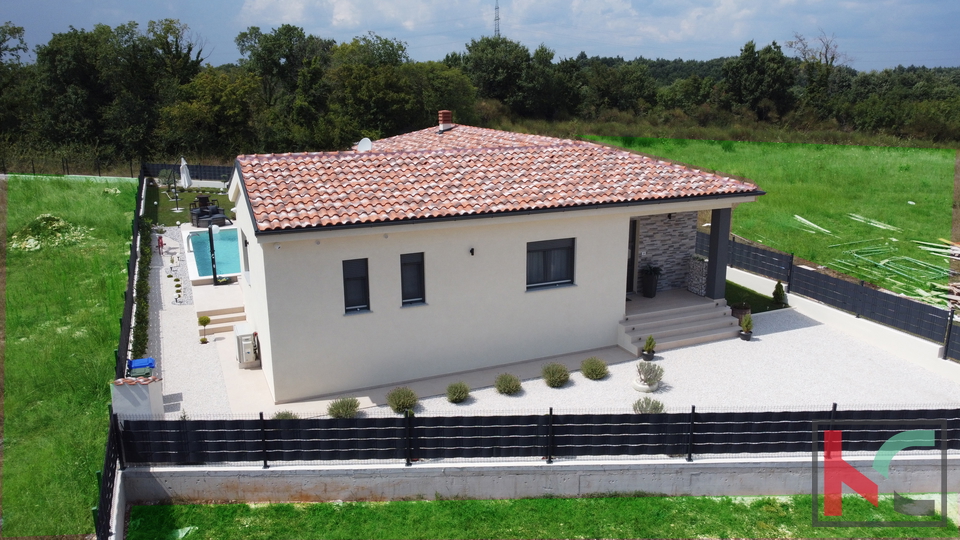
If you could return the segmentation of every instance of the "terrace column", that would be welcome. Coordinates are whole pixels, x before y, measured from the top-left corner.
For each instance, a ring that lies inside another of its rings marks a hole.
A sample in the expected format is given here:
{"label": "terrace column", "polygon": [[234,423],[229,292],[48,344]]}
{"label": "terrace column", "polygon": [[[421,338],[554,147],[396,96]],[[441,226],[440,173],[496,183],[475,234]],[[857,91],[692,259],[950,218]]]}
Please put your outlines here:
{"label": "terrace column", "polygon": [[732,210],[728,208],[712,209],[706,290],[706,297],[713,299],[722,299],[725,295],[726,269],[728,262],[729,239],[731,224],[731,216]]}

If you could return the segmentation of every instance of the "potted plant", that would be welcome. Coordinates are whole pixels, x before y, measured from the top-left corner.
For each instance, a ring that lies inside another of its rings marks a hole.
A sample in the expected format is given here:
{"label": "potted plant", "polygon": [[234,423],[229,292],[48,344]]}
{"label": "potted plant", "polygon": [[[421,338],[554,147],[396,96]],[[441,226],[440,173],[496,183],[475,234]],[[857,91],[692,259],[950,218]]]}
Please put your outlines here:
{"label": "potted plant", "polygon": [[642,349],[641,355],[644,361],[649,361],[653,360],[655,354],[655,350],[656,342],[651,334],[646,340]]}
{"label": "potted plant", "polygon": [[750,341],[752,334],[753,323],[752,322],[752,317],[750,313],[746,313],[743,317],[740,322],[741,331],[740,332],[740,338],[745,341]]}
{"label": "potted plant", "polygon": [[659,278],[662,272],[662,268],[654,265],[649,263],[640,269],[641,286],[642,297],[652,298],[656,295]]}
{"label": "potted plant", "polygon": [[632,385],[637,391],[648,393],[656,391],[662,378],[664,371],[662,367],[655,364],[649,364],[644,362],[640,362],[637,367],[638,377],[635,378]]}

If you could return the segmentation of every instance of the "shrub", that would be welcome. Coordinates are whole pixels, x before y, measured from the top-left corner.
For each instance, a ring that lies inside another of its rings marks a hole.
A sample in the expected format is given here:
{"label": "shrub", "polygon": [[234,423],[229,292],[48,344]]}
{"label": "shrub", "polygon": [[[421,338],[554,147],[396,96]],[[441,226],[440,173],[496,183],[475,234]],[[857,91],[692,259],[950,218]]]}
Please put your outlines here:
{"label": "shrub", "polygon": [[542,375],[547,385],[552,388],[558,388],[563,386],[569,379],[569,372],[565,365],[557,363],[550,363],[543,366],[542,371]]}
{"label": "shrub", "polygon": [[645,352],[654,352],[655,350],[656,342],[651,334],[649,335],[645,342],[642,350]]}
{"label": "shrub", "polygon": [[465,382],[461,381],[459,382],[451,383],[447,388],[447,398],[450,403],[461,403],[469,397],[470,390],[468,385]]}
{"label": "shrub", "polygon": [[641,380],[648,386],[653,386],[661,381],[664,371],[662,367],[654,363],[644,362],[640,362],[637,367],[638,374]]}
{"label": "shrub", "polygon": [[356,416],[360,405],[359,400],[353,397],[345,397],[334,400],[328,405],[327,414],[333,418],[341,419],[352,418]]}
{"label": "shrub", "polygon": [[495,386],[499,394],[512,395],[518,393],[522,387],[520,379],[516,376],[508,373],[503,373],[498,375],[495,381]]}
{"label": "shrub", "polygon": [[291,411],[286,410],[282,410],[275,413],[272,418],[275,420],[286,420],[299,419],[300,417],[299,415]]}
{"label": "shrub", "polygon": [[742,318],[740,324],[741,328],[743,332],[752,332],[753,325],[752,321],[752,317],[750,313],[746,313]]}
{"label": "shrub", "polygon": [[418,400],[416,393],[408,387],[396,387],[387,394],[387,403],[395,413],[402,414],[407,411],[411,411],[416,407]]}
{"label": "shrub", "polygon": [[775,287],[772,297],[774,304],[781,306],[787,306],[786,294],[782,282],[778,280]]}
{"label": "shrub", "polygon": [[598,357],[591,357],[584,360],[581,364],[581,371],[584,376],[592,380],[600,380],[607,376],[609,372],[606,363]]}
{"label": "shrub", "polygon": [[634,412],[640,414],[655,414],[664,412],[664,404],[658,400],[648,397],[644,397],[637,400],[633,405]]}

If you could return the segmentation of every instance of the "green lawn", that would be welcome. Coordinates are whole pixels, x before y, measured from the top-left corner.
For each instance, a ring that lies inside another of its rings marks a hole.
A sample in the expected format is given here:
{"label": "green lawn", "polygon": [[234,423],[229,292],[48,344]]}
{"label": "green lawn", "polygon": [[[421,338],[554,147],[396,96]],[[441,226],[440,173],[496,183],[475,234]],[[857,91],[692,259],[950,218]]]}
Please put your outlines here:
{"label": "green lawn", "polygon": [[117,346],[126,280],[125,263],[128,257],[136,189],[136,182],[100,182],[11,176],[8,186],[8,243],[13,234],[43,213],[53,214],[67,221],[82,237],[77,244],[23,251],[10,247],[7,252],[6,311],[6,343],[4,373],[4,457],[2,473],[3,533],[5,537],[89,533],[94,530],[90,509],[96,505],[97,489],[96,472],[101,469],[108,422],[107,407],[110,401],[108,382],[114,377],[114,350]]}
{"label": "green lawn", "polygon": [[[916,289],[933,290],[928,282],[946,284],[947,262],[919,249],[911,240],[937,242],[939,238],[949,239],[951,233],[954,161],[955,151],[911,148],[794,144],[616,137],[587,137],[600,142],[621,146],[652,155],[750,179],[766,192],[757,202],[738,206],[735,210],[732,227],[735,234],[898,292],[920,296]],[[851,213],[901,230],[885,229],[850,218]],[[942,268],[939,273],[908,259]],[[795,215],[829,232],[824,232],[797,219]]]}
{"label": "green lawn", "polygon": [[[747,538],[824,537],[956,537],[958,531],[954,522],[944,528],[814,528],[811,523],[811,496],[800,496],[780,499],[760,498],[739,502],[729,498],[644,496],[571,499],[465,500],[249,505],[175,505],[140,506],[132,508],[128,540],[141,540],[185,537],[191,540],[266,539],[403,539],[407,538],[448,539],[489,538],[493,539],[586,538]],[[892,500],[882,500],[878,509],[856,496],[844,498],[842,519],[857,521],[906,521],[911,518],[893,512]]]}

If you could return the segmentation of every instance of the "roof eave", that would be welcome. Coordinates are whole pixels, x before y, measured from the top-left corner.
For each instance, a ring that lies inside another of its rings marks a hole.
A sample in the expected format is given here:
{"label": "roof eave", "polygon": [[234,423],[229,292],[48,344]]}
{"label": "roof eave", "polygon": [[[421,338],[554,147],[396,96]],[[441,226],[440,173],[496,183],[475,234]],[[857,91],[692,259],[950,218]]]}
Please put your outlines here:
{"label": "roof eave", "polygon": [[[298,233],[319,231],[356,229],[383,226],[441,222],[474,219],[529,215],[603,208],[610,208],[681,202],[714,200],[743,197],[755,197],[765,195],[764,191],[758,189],[754,191],[716,194],[660,199],[647,199],[636,201],[608,202],[546,208],[445,216],[356,223],[334,224],[303,227],[261,230],[256,222],[254,223],[255,235],[260,236],[270,236],[287,233]],[[255,216],[251,206],[251,216]],[[247,201],[249,206],[249,197],[245,197]]]}

